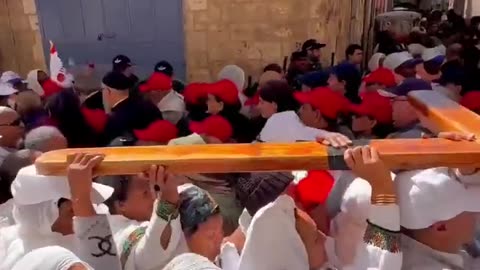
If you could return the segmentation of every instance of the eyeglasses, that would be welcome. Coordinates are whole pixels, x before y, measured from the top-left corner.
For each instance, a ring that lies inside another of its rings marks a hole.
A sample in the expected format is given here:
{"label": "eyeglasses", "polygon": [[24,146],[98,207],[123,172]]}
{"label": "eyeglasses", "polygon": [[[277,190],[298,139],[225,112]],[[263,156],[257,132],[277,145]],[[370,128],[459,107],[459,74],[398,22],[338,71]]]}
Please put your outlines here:
{"label": "eyeglasses", "polygon": [[23,124],[22,120],[19,118],[18,118],[12,122],[8,124],[0,124],[0,126],[6,126],[15,127],[22,126]]}

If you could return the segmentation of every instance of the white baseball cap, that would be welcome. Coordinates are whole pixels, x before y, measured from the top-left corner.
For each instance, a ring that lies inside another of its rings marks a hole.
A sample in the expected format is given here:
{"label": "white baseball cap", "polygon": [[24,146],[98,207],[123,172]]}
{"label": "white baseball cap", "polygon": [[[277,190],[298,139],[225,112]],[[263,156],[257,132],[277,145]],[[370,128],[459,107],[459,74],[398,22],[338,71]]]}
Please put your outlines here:
{"label": "white baseball cap", "polygon": [[402,172],[397,174],[394,182],[396,187],[398,203],[400,210],[400,220],[401,226],[410,229],[424,229],[440,221],[445,221],[453,218],[464,212],[480,212],[480,185],[469,185],[462,183],[460,179],[456,177],[455,173],[450,169],[442,167],[443,168],[433,168],[425,170],[419,170]]}
{"label": "white baseball cap", "polygon": [[411,43],[413,44],[408,45],[408,49],[410,54],[415,56],[422,55],[425,49],[426,49],[425,46],[422,45],[418,43]]}
{"label": "white baseball cap", "polygon": [[10,84],[18,82],[23,82],[22,78],[16,73],[12,71],[7,71],[3,72],[0,78],[0,82],[5,83],[10,83]]}
{"label": "white baseball cap", "polygon": [[9,96],[14,94],[18,92],[13,86],[7,83],[0,83],[0,96]]}
{"label": "white baseball cap", "polygon": [[[65,176],[46,176],[38,174],[35,165],[30,165],[20,170],[11,186],[11,190],[13,197],[15,203],[22,205],[29,205],[62,198],[71,199],[70,189],[68,181]],[[111,196],[114,190],[108,186],[96,183],[93,182],[91,194],[92,203],[97,204],[102,203]]]}
{"label": "white baseball cap", "polygon": [[385,59],[384,64],[383,62],[384,67],[393,71],[402,65],[407,63],[413,66],[421,62],[421,59],[415,59],[410,53],[405,51],[406,52],[401,52],[389,54]]}
{"label": "white baseball cap", "polygon": [[428,61],[435,61],[439,63],[440,64],[444,62],[445,60],[445,55],[441,53],[440,49],[437,47],[433,47],[435,48],[430,48],[426,49],[423,51],[422,56],[423,61],[427,62]]}

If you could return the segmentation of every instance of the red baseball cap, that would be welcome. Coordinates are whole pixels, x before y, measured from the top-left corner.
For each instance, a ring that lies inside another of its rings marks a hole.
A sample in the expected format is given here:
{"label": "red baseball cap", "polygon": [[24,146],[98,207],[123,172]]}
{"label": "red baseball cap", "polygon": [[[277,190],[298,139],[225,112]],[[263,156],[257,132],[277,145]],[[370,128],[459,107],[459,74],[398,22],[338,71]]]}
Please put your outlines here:
{"label": "red baseball cap", "polygon": [[331,119],[336,119],[340,113],[344,112],[348,112],[349,105],[349,101],[340,93],[335,91],[328,87],[319,87],[307,92],[295,92],[294,96],[299,103],[304,104],[309,104],[315,109],[319,110],[321,114]]}
{"label": "red baseball cap", "polygon": [[202,98],[206,98],[207,94],[207,88],[208,84],[206,83],[192,83],[188,85],[187,85],[183,92],[184,99],[187,104],[199,104],[201,99]]}
{"label": "red baseball cap", "polygon": [[350,104],[350,110],[351,112],[361,116],[368,116],[374,119],[379,123],[384,124],[388,124],[392,122],[392,108],[391,101],[387,98],[382,96],[376,92],[369,92],[362,95],[362,104]]}
{"label": "red baseball cap", "polygon": [[460,104],[468,109],[476,112],[480,110],[480,91],[469,91],[471,92],[467,92],[463,97],[460,102]]}
{"label": "red baseball cap", "polygon": [[394,74],[391,70],[381,67],[367,75],[364,79],[364,81],[367,85],[370,84],[376,84],[385,85],[387,88],[394,87],[397,85]]}
{"label": "red baseball cap", "polygon": [[199,134],[204,134],[218,139],[223,142],[227,142],[233,135],[233,127],[226,119],[222,117],[217,115],[213,115],[200,122],[196,122],[192,121],[189,126],[191,132]]}
{"label": "red baseball cap", "polygon": [[166,120],[159,120],[150,124],[146,129],[140,130],[134,130],[134,134],[138,140],[146,141],[155,142],[163,144],[167,144],[171,140],[176,138],[178,134],[178,130],[176,126]]}
{"label": "red baseball cap", "polygon": [[238,95],[239,93],[236,86],[232,81],[228,80],[225,79],[208,85],[207,90],[207,94],[210,94],[215,96],[219,99],[226,104],[234,105],[235,104],[239,102],[239,98]]}
{"label": "red baseball cap", "polygon": [[259,104],[260,100],[260,95],[258,91],[254,96],[246,100],[244,103],[245,106],[255,106]]}
{"label": "red baseball cap", "polygon": [[301,180],[294,188],[295,199],[306,211],[320,204],[324,204],[326,201],[330,192],[333,188],[334,180],[333,176],[326,170],[314,170],[308,172],[307,176]]}
{"label": "red baseball cap", "polygon": [[139,86],[139,90],[142,92],[157,91],[166,91],[172,89],[172,79],[168,76],[162,73],[158,72],[154,72],[148,79],[147,81]]}
{"label": "red baseball cap", "polygon": [[104,110],[98,109],[90,109],[82,106],[81,111],[86,121],[93,129],[96,133],[101,133],[104,131],[108,118],[108,117]]}

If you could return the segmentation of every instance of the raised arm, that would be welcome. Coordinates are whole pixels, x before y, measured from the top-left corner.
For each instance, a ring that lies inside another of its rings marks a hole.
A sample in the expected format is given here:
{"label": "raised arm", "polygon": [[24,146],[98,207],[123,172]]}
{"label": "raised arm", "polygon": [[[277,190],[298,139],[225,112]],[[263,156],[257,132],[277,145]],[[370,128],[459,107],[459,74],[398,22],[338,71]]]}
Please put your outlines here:
{"label": "raised arm", "polygon": [[345,160],[347,164],[352,170],[355,175],[368,181],[372,187],[371,204],[372,204],[367,222],[367,228],[365,232],[363,245],[358,251],[354,265],[348,267],[348,269],[377,269],[400,270],[402,265],[402,254],[400,248],[400,214],[396,199],[395,191],[390,170],[386,166],[381,160],[378,153],[375,149],[368,146],[346,149],[345,156]]}
{"label": "raised arm", "polygon": [[71,159],[72,161],[68,168],[68,178],[74,215],[73,225],[74,229],[76,254],[84,261],[95,269],[104,269],[121,270],[120,263],[117,253],[115,244],[112,238],[112,233],[107,215],[97,215],[94,209],[90,195],[91,194],[93,173],[94,168],[102,162],[104,156],[98,155],[93,155],[77,154]]}
{"label": "raised arm", "polygon": [[147,226],[143,227],[138,227],[131,235],[135,236],[128,239],[134,239],[137,237],[138,241],[134,241],[127,244],[128,250],[124,249],[122,252],[122,264],[128,266],[124,269],[156,269],[164,266],[176,255],[179,249],[183,252],[188,252],[183,234],[178,213],[179,196],[178,191],[179,180],[173,175],[166,173],[165,168],[156,166],[151,166],[149,172],[143,175],[149,179],[153,190],[157,195],[151,219]]}

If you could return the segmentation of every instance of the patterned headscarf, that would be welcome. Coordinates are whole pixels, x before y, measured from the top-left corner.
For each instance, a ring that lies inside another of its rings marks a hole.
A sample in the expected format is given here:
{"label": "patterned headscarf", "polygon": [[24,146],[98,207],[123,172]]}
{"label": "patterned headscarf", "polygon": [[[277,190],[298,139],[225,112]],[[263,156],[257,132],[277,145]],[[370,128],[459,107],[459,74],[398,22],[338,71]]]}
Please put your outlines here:
{"label": "patterned headscarf", "polygon": [[207,221],[210,217],[220,213],[220,209],[217,203],[211,197],[208,192],[194,185],[187,184],[185,189],[180,192],[180,209],[179,207],[181,225],[184,232],[187,236],[192,235],[197,230],[199,225]]}
{"label": "patterned headscarf", "polygon": [[238,198],[242,206],[246,208],[250,215],[254,216],[259,209],[271,202],[277,199],[278,196],[285,191],[294,178],[291,173],[272,172],[268,173],[253,173],[248,176],[240,177],[237,182],[235,189]]}

